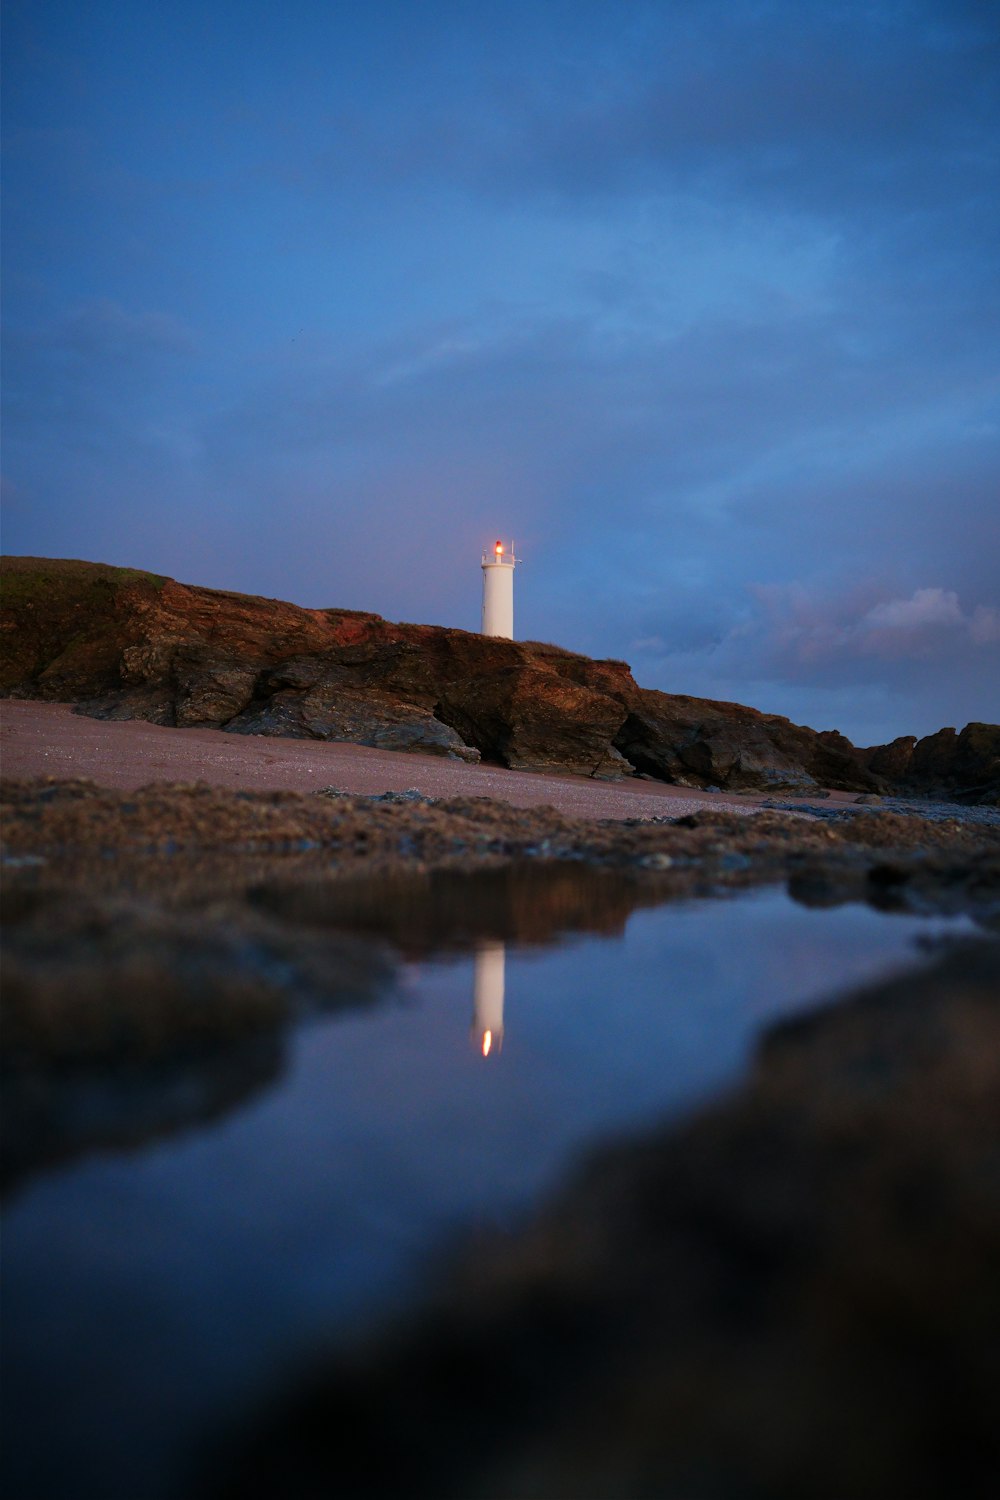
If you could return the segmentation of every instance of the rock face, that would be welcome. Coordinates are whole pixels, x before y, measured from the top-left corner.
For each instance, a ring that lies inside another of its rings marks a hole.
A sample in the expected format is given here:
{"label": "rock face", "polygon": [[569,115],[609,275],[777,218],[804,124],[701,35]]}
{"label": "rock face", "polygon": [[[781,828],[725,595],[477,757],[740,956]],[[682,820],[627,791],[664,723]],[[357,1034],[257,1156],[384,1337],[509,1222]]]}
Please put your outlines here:
{"label": "rock face", "polygon": [[501,670],[494,675],[455,680],[445,686],[439,713],[484,754],[496,753],[512,769],[570,770],[601,779],[618,779],[634,770],[611,742],[625,716],[625,709],[614,698],[534,666],[517,666]]}
{"label": "rock face", "polygon": [[887,745],[856,752],[873,773],[891,779],[903,793],[920,796],[942,797],[1000,806],[1000,726],[972,721],[958,734],[954,728],[944,728],[920,740],[904,736]]}
{"label": "rock face", "polygon": [[867,755],[867,765],[872,772],[892,780],[896,780],[905,775],[912,759],[913,748],[917,742],[916,736],[900,736],[887,745],[874,747],[869,752],[861,752]]}
{"label": "rock face", "polygon": [[884,783],[857,760],[849,741],[837,736],[850,750],[827,743],[828,737],[793,725],[786,719],[731,704],[638,689],[632,698],[628,716],[614,743],[637,769],[678,784],[698,786],[712,784],[733,789],[761,789],[808,794],[822,785],[861,791],[882,791]]}
{"label": "rock face", "polygon": [[142,719],[175,727],[213,727],[235,733],[335,740],[609,779],[640,773],[678,784],[810,795],[822,786],[863,793],[895,790],[995,799],[1000,780],[1000,729],[985,724],[861,751],[833,730],[821,733],[742,706],[640,689],[625,662],[597,661],[546,644],[514,642],[440,627],[391,623],[375,614],[334,609],[307,610],[279,601],[184,585],[157,575],[81,562],[7,558],[2,563],[4,656],[0,694],[72,702],[94,717]]}

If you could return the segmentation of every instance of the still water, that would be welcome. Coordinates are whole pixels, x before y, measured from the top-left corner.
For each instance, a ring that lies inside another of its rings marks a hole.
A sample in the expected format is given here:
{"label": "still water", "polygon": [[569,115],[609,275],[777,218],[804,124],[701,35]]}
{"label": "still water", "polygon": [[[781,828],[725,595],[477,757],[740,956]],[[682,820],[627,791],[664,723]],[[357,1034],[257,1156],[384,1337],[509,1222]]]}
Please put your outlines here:
{"label": "still water", "polygon": [[185,1475],[198,1442],[320,1347],[394,1311],[454,1245],[494,1229],[514,1227],[592,1144],[695,1107],[740,1078],[762,1026],[859,982],[918,961],[920,939],[972,929],[967,921],[888,915],[860,905],[812,911],[774,890],[729,900],[678,903],[626,913],[612,935],[571,935],[538,947],[465,932],[463,950],[401,959],[396,986],[376,1006],[304,1023],[278,1042],[262,1083],[220,1117],[123,1152],[93,1152],[41,1172],[20,1186],[7,1212],[4,1250],[7,1435],[14,1494],[158,1500],[186,1494]]}

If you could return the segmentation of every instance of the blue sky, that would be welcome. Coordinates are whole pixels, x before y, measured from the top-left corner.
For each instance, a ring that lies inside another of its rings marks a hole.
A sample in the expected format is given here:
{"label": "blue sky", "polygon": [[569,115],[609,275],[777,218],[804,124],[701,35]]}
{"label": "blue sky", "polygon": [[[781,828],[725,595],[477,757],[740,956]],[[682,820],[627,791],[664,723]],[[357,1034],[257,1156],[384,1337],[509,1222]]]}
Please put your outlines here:
{"label": "blue sky", "polygon": [[518,541],[517,634],[629,661],[644,685],[750,703],[867,742],[1000,716],[1000,9],[974,0],[699,0],[259,3],[7,0],[4,44],[4,551],[145,566],[186,581],[477,629],[480,547],[500,534]]}

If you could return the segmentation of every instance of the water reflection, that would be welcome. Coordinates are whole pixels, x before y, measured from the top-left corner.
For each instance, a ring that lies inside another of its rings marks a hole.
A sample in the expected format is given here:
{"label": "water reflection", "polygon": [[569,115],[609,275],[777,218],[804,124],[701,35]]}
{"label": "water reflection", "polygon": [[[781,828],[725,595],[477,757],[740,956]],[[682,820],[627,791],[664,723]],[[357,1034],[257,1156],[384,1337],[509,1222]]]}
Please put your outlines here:
{"label": "water reflection", "polygon": [[280,1034],[270,1033],[144,1067],[123,1066],[9,1073],[0,1092],[0,1137],[4,1141],[0,1169],[0,1194],[12,1193],[36,1174],[92,1152],[133,1152],[158,1140],[202,1127],[230,1113],[279,1080],[286,1064],[286,1042]]}
{"label": "water reflection", "polygon": [[[193,1444],[290,1361],[406,1297],[443,1241],[465,1227],[506,1233],[591,1144],[699,1102],[739,1075],[762,1024],[912,956],[912,940],[927,924],[858,907],[813,912],[778,893],[641,911],[643,888],[559,869],[550,880],[419,881],[379,914],[376,888],[350,893],[304,888],[285,906],[276,880],[238,949],[247,963],[296,988],[313,1023],[287,1031],[288,1065],[277,1087],[262,1086],[279,1057],[263,1054],[238,1078],[212,1080],[213,1096],[228,1112],[210,1128],[162,1133],[154,1149],[82,1159],[24,1182],[7,1215],[4,1259],[8,1421],[14,1494],[188,1500],[187,1461]],[[376,940],[389,926],[398,951],[414,956],[408,992],[394,1003],[381,990],[320,1020],[331,962],[344,969],[348,953],[335,929],[347,908]],[[156,1129],[187,1125],[211,1089],[187,1075],[159,1097],[135,1101]],[[122,1097],[120,1116],[106,1100],[90,1142],[133,1143],[131,1102]],[[273,958],[279,929],[298,952],[315,945],[309,989]],[[501,1047],[507,970],[517,1001],[516,1041],[501,1067],[483,1065]],[[45,1103],[69,1115],[95,1120],[93,1099]],[[421,919],[446,940],[429,960]],[[461,943],[447,932],[448,903],[454,899]],[[67,1139],[46,1122],[54,1161]]]}
{"label": "water reflection", "polygon": [[472,1031],[473,1038],[483,1057],[498,1054],[502,1048],[504,1033],[504,1012],[506,945],[501,942],[484,941],[476,945],[474,967],[474,1011]]}
{"label": "water reflection", "polygon": [[508,942],[523,946],[546,946],[576,932],[620,937],[634,911],[664,903],[672,893],[635,870],[610,869],[570,861],[514,863],[473,873],[447,869],[351,878],[290,878],[279,873],[254,883],[246,893],[251,908],[306,930],[330,929],[377,936],[389,942],[405,959],[474,950],[479,942]]}

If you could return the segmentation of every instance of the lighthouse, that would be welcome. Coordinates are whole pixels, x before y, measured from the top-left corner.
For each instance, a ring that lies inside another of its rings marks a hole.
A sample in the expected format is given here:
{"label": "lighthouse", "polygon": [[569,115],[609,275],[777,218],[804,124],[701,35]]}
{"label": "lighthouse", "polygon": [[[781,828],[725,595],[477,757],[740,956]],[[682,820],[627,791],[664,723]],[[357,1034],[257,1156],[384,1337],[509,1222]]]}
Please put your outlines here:
{"label": "lighthouse", "polygon": [[492,549],[482,553],[483,589],[482,616],[482,635],[513,639],[513,578],[515,561],[513,542],[508,551],[498,539]]}

